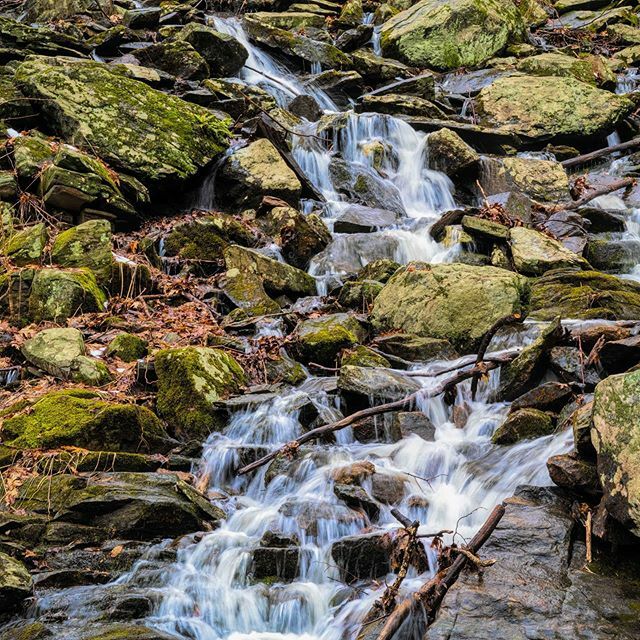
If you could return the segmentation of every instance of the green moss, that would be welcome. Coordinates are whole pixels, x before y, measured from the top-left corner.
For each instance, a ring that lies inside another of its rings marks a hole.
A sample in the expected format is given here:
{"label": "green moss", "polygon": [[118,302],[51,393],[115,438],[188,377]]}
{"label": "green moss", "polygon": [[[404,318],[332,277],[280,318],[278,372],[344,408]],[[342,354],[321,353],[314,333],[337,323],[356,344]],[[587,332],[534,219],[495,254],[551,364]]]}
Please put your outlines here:
{"label": "green moss", "polygon": [[361,367],[391,367],[391,363],[387,359],[371,349],[365,346],[360,345],[353,349],[347,350],[342,354],[340,362],[341,366],[350,365]]}
{"label": "green moss", "polygon": [[344,313],[306,320],[297,327],[295,335],[297,350],[304,362],[313,362],[324,365],[333,365],[338,354],[342,349],[352,347],[366,338],[366,331],[354,316]]}
{"label": "green moss", "polygon": [[157,405],[159,414],[168,422],[176,435],[204,440],[209,433],[221,427],[218,411],[214,404],[232,393],[237,392],[246,381],[245,373],[235,359],[224,351],[203,347],[186,347],[182,348],[161,350],[155,354],[155,366],[158,377],[158,392]]}
{"label": "green moss", "polygon": [[108,356],[114,356],[126,362],[132,362],[142,358],[148,353],[148,342],[138,336],[124,332],[116,336],[109,344],[106,352]]}
{"label": "green moss", "polygon": [[18,266],[39,263],[42,257],[47,241],[47,233],[45,223],[40,223],[21,230],[10,236],[6,242],[3,249],[4,254],[11,259],[14,264]]}
{"label": "green moss", "polygon": [[106,296],[97,284],[94,274],[88,269],[63,270],[53,269],[42,269],[35,273],[29,299],[29,311],[31,318],[34,322],[47,321],[62,322],[77,313],[95,312],[104,310],[106,303]]}
{"label": "green moss", "polygon": [[553,421],[550,415],[542,411],[530,408],[518,410],[508,416],[504,423],[497,428],[492,437],[492,443],[502,445],[513,444],[521,440],[535,438],[551,434],[554,429]]}
{"label": "green moss", "polygon": [[154,414],[144,407],[106,402],[93,392],[75,389],[49,393],[33,402],[26,411],[21,406],[11,407],[8,413],[15,413],[10,417],[5,417],[2,429],[3,438],[8,445],[25,448],[54,448],[66,445],[96,450],[121,451],[142,451],[167,450],[167,436],[162,424]]}

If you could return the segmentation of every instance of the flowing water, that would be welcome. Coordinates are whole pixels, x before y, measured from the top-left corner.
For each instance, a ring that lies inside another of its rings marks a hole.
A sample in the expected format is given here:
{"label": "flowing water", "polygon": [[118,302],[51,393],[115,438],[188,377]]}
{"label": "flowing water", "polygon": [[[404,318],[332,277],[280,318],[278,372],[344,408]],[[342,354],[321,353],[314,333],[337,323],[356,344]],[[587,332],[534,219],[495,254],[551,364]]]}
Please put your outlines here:
{"label": "flowing water", "polygon": [[[258,456],[303,434],[301,407],[313,405],[321,423],[334,421],[341,414],[327,389],[332,379],[310,377],[301,386],[278,397],[235,412],[224,432],[210,435],[195,473],[199,487],[229,516],[219,530],[181,540],[175,561],[168,565],[156,562],[168,545],[157,546],[114,584],[97,587],[78,587],[41,598],[36,605],[35,616],[64,610],[66,639],[95,616],[96,602],[109,590],[141,591],[155,599],[156,607],[145,623],[189,640],[347,640],[354,637],[365,613],[381,592],[372,586],[356,589],[343,584],[331,554],[332,543],[345,536],[358,534],[373,525],[365,514],[348,508],[333,493],[332,475],[337,468],[366,459],[398,486],[398,508],[412,519],[420,520],[422,532],[453,528],[464,538],[475,531],[495,504],[512,494],[518,484],[550,484],[545,464],[548,457],[571,449],[572,433],[568,431],[507,447],[492,446],[490,436],[508,413],[508,404],[491,401],[500,373],[494,370],[472,401],[469,383],[458,384],[456,405],[463,408],[464,427],[454,424],[452,411],[441,396],[428,399],[428,393],[446,374],[434,375],[456,362],[434,362],[416,366],[424,376],[411,378],[423,387],[415,408],[424,412],[436,426],[435,439],[429,442],[413,434],[396,442],[365,444],[356,441],[350,428],[336,433],[336,443],[303,449],[285,473],[271,477],[267,466],[248,476],[239,477],[233,472],[252,449]],[[327,202],[306,204],[306,211],[318,209],[330,225],[352,204],[335,183],[330,170],[331,162],[340,157],[354,170],[377,176],[377,184],[398,207],[397,221],[391,226],[369,234],[334,234],[333,244],[310,266],[321,290],[356,262],[363,264],[381,253],[405,262],[416,259],[431,262],[452,260],[456,253],[430,239],[428,228],[441,212],[455,207],[452,185],[444,175],[427,169],[429,138],[395,117],[347,112],[340,117],[341,124],[320,135],[317,123],[302,123],[293,141],[294,157]],[[268,90],[282,105],[309,89],[281,64],[249,43],[237,19],[210,18],[217,28],[239,38],[251,53],[240,79]],[[276,532],[299,539],[298,577],[294,581],[269,584],[251,579],[252,555],[266,532]],[[526,323],[520,332],[495,336],[490,349],[499,350],[528,344],[541,332],[538,323]],[[383,503],[375,526],[385,531],[399,526]],[[330,98],[320,90],[312,92],[330,119],[338,111]],[[410,574],[403,584],[403,592],[413,591],[429,576]],[[261,325],[258,336],[282,335],[278,321]],[[382,434],[389,426],[381,417],[378,426]]]}

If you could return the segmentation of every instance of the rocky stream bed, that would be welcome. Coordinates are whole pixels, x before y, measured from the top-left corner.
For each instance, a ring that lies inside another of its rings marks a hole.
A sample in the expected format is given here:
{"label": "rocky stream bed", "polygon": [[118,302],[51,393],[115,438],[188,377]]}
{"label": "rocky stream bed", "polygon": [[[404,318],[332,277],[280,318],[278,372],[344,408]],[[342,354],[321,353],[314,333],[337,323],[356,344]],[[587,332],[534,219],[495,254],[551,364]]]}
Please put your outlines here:
{"label": "rocky stream bed", "polygon": [[[640,638],[640,170],[640,10],[635,0],[236,0],[6,0],[0,3],[0,463],[0,640],[630,640]],[[481,549],[472,540],[498,514]],[[420,595],[427,585],[438,585],[443,601]]]}

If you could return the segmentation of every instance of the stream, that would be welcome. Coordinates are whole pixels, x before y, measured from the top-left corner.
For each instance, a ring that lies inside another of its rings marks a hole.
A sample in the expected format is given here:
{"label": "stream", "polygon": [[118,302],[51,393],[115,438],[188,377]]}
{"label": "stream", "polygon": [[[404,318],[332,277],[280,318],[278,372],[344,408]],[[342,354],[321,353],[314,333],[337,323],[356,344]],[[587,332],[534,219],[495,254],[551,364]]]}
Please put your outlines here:
{"label": "stream", "polygon": [[[341,416],[329,391],[330,379],[309,376],[303,385],[234,413],[224,433],[212,433],[194,472],[198,486],[229,516],[218,530],[180,539],[174,562],[164,560],[169,541],[158,545],[134,564],[133,569],[109,585],[85,586],[43,593],[32,607],[31,615],[64,618],[61,637],[71,640],[100,615],[100,604],[110,591],[143,593],[154,600],[154,608],[144,624],[191,640],[350,640],[359,632],[361,620],[381,591],[373,586],[355,589],[344,584],[330,552],[333,542],[373,527],[366,514],[348,508],[333,492],[332,474],[339,468],[364,459],[394,479],[402,496],[396,507],[413,520],[420,520],[423,533],[455,528],[458,543],[475,532],[493,507],[522,484],[551,485],[545,464],[550,456],[570,451],[573,441],[571,430],[501,448],[491,444],[491,435],[508,413],[508,404],[489,401],[499,382],[499,369],[482,382],[476,399],[472,401],[469,382],[458,385],[456,404],[466,408],[466,425],[459,429],[442,397],[418,400],[416,409],[425,413],[436,427],[434,442],[412,435],[395,442],[362,444],[355,439],[351,427],[336,433],[336,443],[309,447],[281,474],[267,480],[268,465],[249,476],[238,477],[234,472],[247,449],[265,452],[292,440],[305,431],[300,419],[300,405],[312,403],[324,423]],[[458,248],[436,243],[427,231],[443,212],[456,207],[452,183],[444,174],[426,169],[429,137],[398,118],[376,114],[341,113],[328,95],[303,83],[296,75],[249,42],[238,19],[211,17],[211,24],[241,41],[250,53],[241,80],[269,91],[282,106],[298,95],[311,92],[325,113],[339,115],[347,122],[323,142],[316,137],[318,123],[302,122],[293,141],[293,155],[306,175],[326,199],[320,212],[330,229],[352,205],[331,182],[330,162],[336,156],[373,176],[376,167],[378,187],[402,210],[394,223],[371,233],[334,233],[333,243],[313,260],[309,272],[317,278],[319,295],[327,293],[346,274],[374,259],[390,258],[402,263],[418,259],[432,263],[454,261]],[[250,573],[253,552],[268,531],[299,539],[298,577],[290,582],[270,584],[252,580]],[[489,349],[495,351],[531,344],[544,325],[528,321],[516,331],[498,332]],[[388,506],[381,504],[375,528],[385,531],[399,527]],[[411,593],[429,577],[411,571],[400,593]],[[417,363],[414,368],[434,374],[456,362]],[[447,374],[412,378],[427,392]],[[640,240],[637,211],[624,237]],[[277,321],[261,328],[261,335],[281,335]],[[318,203],[305,202],[305,212],[318,211]],[[378,427],[382,432],[390,426],[380,417]],[[640,277],[636,269],[626,277]]]}

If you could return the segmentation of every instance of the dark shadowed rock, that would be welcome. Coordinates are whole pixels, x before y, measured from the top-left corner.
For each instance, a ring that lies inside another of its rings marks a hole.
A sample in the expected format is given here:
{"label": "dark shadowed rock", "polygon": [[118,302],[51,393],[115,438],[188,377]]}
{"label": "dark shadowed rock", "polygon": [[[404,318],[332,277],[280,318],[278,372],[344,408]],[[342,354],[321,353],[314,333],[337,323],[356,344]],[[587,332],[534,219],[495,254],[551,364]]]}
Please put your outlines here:
{"label": "dark shadowed rock", "polygon": [[332,545],[331,554],[334,560],[340,569],[342,579],[347,582],[351,582],[361,579],[379,578],[385,576],[390,571],[388,545],[386,535],[378,533],[350,536],[343,538]]}
{"label": "dark shadowed rock", "polygon": [[547,461],[547,467],[550,477],[556,485],[582,493],[593,495],[598,495],[601,491],[601,489],[595,464],[580,459],[574,454],[562,454],[550,457]]}
{"label": "dark shadowed rock", "polygon": [[361,487],[356,485],[340,484],[334,484],[334,492],[336,496],[351,508],[364,511],[371,520],[377,520],[379,513],[379,507],[367,492]]}
{"label": "dark shadowed rock", "polygon": [[550,415],[537,409],[527,408],[517,410],[510,414],[505,421],[497,428],[492,437],[493,444],[513,444],[521,440],[534,438],[551,434],[554,429],[553,421]]}
{"label": "dark shadowed rock", "polygon": [[296,116],[304,118],[311,122],[317,122],[323,114],[323,110],[322,110],[313,96],[308,94],[303,94],[295,97],[288,105],[288,110]]}

